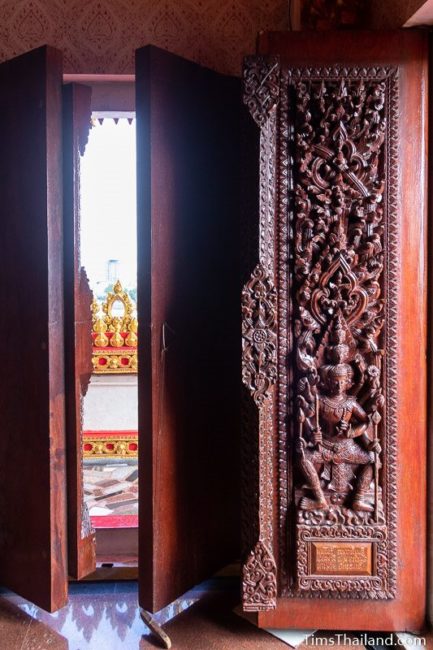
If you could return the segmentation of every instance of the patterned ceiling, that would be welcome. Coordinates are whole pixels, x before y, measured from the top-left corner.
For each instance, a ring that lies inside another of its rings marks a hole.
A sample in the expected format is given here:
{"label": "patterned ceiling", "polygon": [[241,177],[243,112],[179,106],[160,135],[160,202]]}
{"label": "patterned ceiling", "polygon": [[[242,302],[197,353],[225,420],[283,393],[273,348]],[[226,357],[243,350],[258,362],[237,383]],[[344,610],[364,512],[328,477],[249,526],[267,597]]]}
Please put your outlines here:
{"label": "patterned ceiling", "polygon": [[151,43],[225,73],[239,74],[243,55],[254,52],[256,35],[259,30],[287,28],[287,2],[282,0],[21,0],[0,0],[0,60],[5,60],[33,48],[46,43],[64,51],[65,73],[86,73],[129,74],[134,72],[134,49]]}

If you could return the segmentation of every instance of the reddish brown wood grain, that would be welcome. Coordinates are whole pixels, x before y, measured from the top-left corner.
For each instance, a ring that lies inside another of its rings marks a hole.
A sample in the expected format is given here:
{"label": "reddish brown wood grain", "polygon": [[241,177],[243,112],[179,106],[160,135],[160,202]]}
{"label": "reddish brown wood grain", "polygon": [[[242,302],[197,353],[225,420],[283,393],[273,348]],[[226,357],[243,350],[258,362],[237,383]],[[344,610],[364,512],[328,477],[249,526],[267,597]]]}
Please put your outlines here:
{"label": "reddish brown wood grain", "polygon": [[140,604],[146,609],[156,611],[239,554],[239,468],[238,461],[240,328],[238,270],[238,116],[241,103],[239,80],[222,76],[150,46],[137,52],[138,262],[140,494]]}
{"label": "reddish brown wood grain", "polygon": [[0,327],[3,348],[0,407],[0,583],[46,609],[53,611],[66,603],[67,595],[63,345],[62,151],[61,108],[62,54],[51,48],[43,47],[0,65],[0,174],[1,218],[0,257],[2,261]]}
{"label": "reddish brown wood grain", "polygon": [[[427,530],[427,617],[430,627],[433,623],[433,529],[432,525],[433,519],[433,481],[428,477],[427,498],[428,525]],[[428,370],[428,392],[427,396],[428,406],[428,432],[433,431],[433,384],[432,380],[433,374],[433,357],[432,353],[433,333],[433,296],[431,288],[433,284],[433,266],[429,260],[428,269],[428,339],[427,348]],[[433,250],[433,232],[431,226],[431,221],[433,213],[433,193],[431,189],[431,180],[433,176],[433,158],[430,154],[428,158],[428,211],[429,215],[428,230],[428,250]],[[429,78],[429,125],[432,119],[433,76],[430,71]],[[431,433],[428,437],[428,450],[427,475],[431,470],[433,463],[433,446],[431,442]],[[429,67],[431,72],[433,64],[433,43],[430,38],[429,45]],[[433,132],[429,127],[428,136],[428,150],[432,151],[433,141]]]}
{"label": "reddish brown wood grain", "polygon": [[427,126],[427,40],[425,34],[406,31],[396,32],[368,32],[324,33],[318,36],[310,33],[270,33],[262,35],[259,42],[259,53],[280,55],[283,65],[322,65],[338,63],[348,65],[397,65],[399,69],[399,182],[400,217],[398,316],[398,389],[397,426],[398,461],[398,555],[397,598],[385,601],[279,599],[276,611],[258,613],[257,620],[260,627],[278,627],[379,630],[420,630],[425,618],[426,562],[426,259],[426,148]]}
{"label": "reddish brown wood grain", "polygon": [[83,400],[88,388],[92,370],[91,308],[92,296],[85,270],[80,263],[80,158],[84,151],[90,126],[91,110],[90,111],[91,91],[89,87],[76,84],[69,84],[63,88],[63,167],[64,189],[64,284],[65,298],[64,302],[65,322],[65,392],[68,488],[68,571],[70,576],[79,580],[96,569],[96,551],[95,534],[91,531],[90,517],[84,509],[82,437],[82,416]]}

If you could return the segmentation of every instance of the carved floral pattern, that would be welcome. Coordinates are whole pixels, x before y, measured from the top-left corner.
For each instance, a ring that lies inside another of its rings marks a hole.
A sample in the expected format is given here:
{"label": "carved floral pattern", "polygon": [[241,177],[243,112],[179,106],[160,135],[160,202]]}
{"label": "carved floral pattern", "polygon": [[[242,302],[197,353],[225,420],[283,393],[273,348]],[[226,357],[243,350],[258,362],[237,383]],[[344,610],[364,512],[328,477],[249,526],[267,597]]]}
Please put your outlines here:
{"label": "carved floral pattern", "polygon": [[274,559],[270,551],[261,539],[259,540],[249,556],[243,567],[243,607],[244,611],[256,611],[274,609],[276,606],[277,586],[276,579],[276,568]]}
{"label": "carved floral pattern", "polygon": [[[251,533],[255,532],[254,542],[258,539],[243,568],[243,607],[248,611],[273,609],[276,605],[277,581],[277,568],[272,552],[273,545],[274,453],[273,429],[274,425],[273,405],[275,397],[274,387],[277,371],[276,328],[276,310],[277,296],[274,284],[274,268],[275,246],[274,240],[276,196],[275,180],[276,158],[276,113],[273,109],[278,99],[279,62],[275,59],[263,59],[259,57],[257,66],[254,59],[250,59],[251,67],[247,61],[245,69],[244,97],[252,116],[261,127],[260,144],[260,205],[259,262],[242,293],[243,323],[243,381],[250,392],[258,410],[257,427],[252,427],[244,436],[244,450],[254,451],[254,456],[249,459],[248,471],[244,468],[243,476],[248,485],[242,492],[251,499],[246,511],[251,513],[250,520],[243,519],[243,538],[247,544],[247,549],[251,549]],[[250,486],[256,486],[257,494],[252,495]],[[250,440],[255,434],[256,440]]]}
{"label": "carved floral pattern", "polygon": [[276,333],[275,329],[276,311],[276,289],[261,264],[257,264],[250,280],[243,289],[242,296],[242,312],[243,316],[242,329],[243,344],[242,367],[242,377],[244,383],[250,391],[256,404],[260,406],[269,395],[270,388],[276,382]]}
{"label": "carved floral pattern", "polygon": [[17,0],[0,3],[0,60],[5,60],[35,47],[48,43],[64,51],[65,73],[134,74],[134,49],[150,43],[227,74],[240,74],[243,56],[254,50],[257,31],[287,29],[287,7],[278,0],[220,0],[179,2],[175,0],[143,0],[139,2],[127,0]]}
{"label": "carved floral pattern", "polygon": [[[259,538],[269,551],[273,548],[272,485],[279,485],[273,500],[278,509],[278,593],[281,597],[320,598],[393,598],[396,591],[396,309],[398,231],[397,172],[398,79],[395,68],[371,67],[286,68],[279,72],[280,91],[274,93],[276,110],[269,110],[270,99],[263,109],[260,80],[267,72],[260,57],[255,68],[250,60],[249,105],[253,117],[261,126],[261,151],[259,275],[276,287],[277,300],[272,299],[272,360],[276,349],[277,377],[273,368],[259,395],[258,461],[253,464],[259,474]],[[356,542],[371,546],[375,558],[371,575],[309,576],[309,545],[313,539],[338,544]],[[310,507],[311,487],[299,467],[299,429],[301,422],[306,447],[315,450],[314,429],[326,427],[341,410],[344,422],[338,435],[350,440],[350,460],[328,445],[327,464],[315,475],[324,492],[325,505]],[[253,382],[263,350],[250,351],[256,326],[249,315],[244,343],[244,381],[254,396]],[[347,382],[336,401],[323,380],[329,374],[344,375]],[[265,609],[267,605],[255,606],[249,597],[244,573],[244,607],[250,610]],[[276,579],[276,565],[269,563],[269,579]],[[343,416],[342,402],[357,415]],[[297,556],[296,569],[289,559]],[[336,491],[327,490],[331,481]]]}
{"label": "carved floral pattern", "polygon": [[[287,74],[288,97],[294,108],[293,212],[286,217],[292,220],[295,254],[293,263],[296,371],[294,381],[298,427],[294,437],[304,437],[294,460],[303,468],[309,464],[309,491],[324,497],[319,508],[305,497],[305,471],[294,477],[294,497],[298,512],[297,535],[297,589],[284,588],[285,595],[348,597],[355,598],[392,598],[395,593],[395,457],[395,423],[387,413],[395,403],[395,259],[384,249],[396,247],[395,161],[397,84],[394,69],[334,68],[290,69]],[[352,577],[307,577],[306,572],[307,540],[314,530],[319,538],[349,539],[382,536],[377,548],[376,575],[362,580]],[[364,457],[374,468],[374,476],[352,460],[336,465],[338,455],[336,441],[322,443],[320,428],[338,420],[339,411],[347,425],[338,434],[338,440],[346,440],[359,429],[363,436],[349,443],[352,454]],[[326,390],[326,377],[329,373],[353,378],[353,386],[336,401]],[[369,452],[376,442],[386,443],[387,474],[381,474],[380,452]],[[356,426],[350,416],[343,414],[342,404],[364,415],[365,424]],[[387,503],[383,504],[381,485],[386,481]],[[388,404],[386,420],[380,417],[386,400]],[[279,278],[279,298],[286,295]],[[332,482],[337,493],[325,489]],[[288,544],[280,533],[283,550]],[[317,468],[316,478],[311,470],[313,465]]]}
{"label": "carved floral pattern", "polygon": [[244,71],[244,102],[248,107],[251,115],[259,127],[263,126],[269,118],[272,109],[276,106],[279,96],[279,75],[280,71],[279,60],[277,57],[263,57],[255,56],[245,58]]}

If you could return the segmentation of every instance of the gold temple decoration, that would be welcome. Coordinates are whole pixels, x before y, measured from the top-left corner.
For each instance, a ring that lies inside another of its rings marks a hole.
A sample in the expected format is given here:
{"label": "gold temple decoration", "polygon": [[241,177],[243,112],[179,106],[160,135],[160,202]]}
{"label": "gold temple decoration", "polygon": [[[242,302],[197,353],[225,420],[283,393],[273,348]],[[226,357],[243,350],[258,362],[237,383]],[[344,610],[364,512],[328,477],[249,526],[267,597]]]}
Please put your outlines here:
{"label": "gold temple decoration", "polygon": [[138,340],[137,336],[138,324],[136,316],[136,306],[118,280],[113,288],[113,292],[108,293],[106,300],[100,304],[94,297],[92,305],[92,327],[93,351],[92,356],[93,370],[94,374],[135,374],[137,370],[137,348]]}
{"label": "gold temple decoration", "polygon": [[86,458],[104,458],[111,457],[134,458],[138,458],[138,433],[133,431],[125,432],[88,431],[83,433],[83,456]]}

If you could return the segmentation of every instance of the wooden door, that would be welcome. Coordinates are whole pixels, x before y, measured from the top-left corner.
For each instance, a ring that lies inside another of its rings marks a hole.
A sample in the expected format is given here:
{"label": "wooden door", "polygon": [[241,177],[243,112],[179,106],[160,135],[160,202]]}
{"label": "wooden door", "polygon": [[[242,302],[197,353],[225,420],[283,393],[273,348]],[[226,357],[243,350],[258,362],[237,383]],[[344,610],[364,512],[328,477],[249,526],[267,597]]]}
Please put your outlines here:
{"label": "wooden door", "polygon": [[223,76],[153,47],[145,47],[136,53],[136,85],[138,197],[139,447],[140,496],[139,537],[140,603],[144,609],[156,612],[195,584],[238,556],[239,502],[238,478],[239,372],[240,321],[238,303],[238,189],[239,185],[238,146],[240,98],[240,80]]}
{"label": "wooden door", "polygon": [[65,402],[66,424],[68,490],[68,573],[72,578],[81,579],[96,569],[96,542],[87,507],[84,502],[83,477],[83,402],[89,383],[92,371],[92,343],[91,336],[92,324],[91,311],[92,295],[85,270],[80,261],[80,159],[84,153],[90,127],[91,111],[91,88],[77,84],[69,84],[63,87],[63,183],[64,255],[64,307],[65,329]]}
{"label": "wooden door", "polygon": [[61,111],[62,53],[48,47],[43,47],[0,65],[0,125],[1,137],[0,170],[1,220],[0,255],[2,262],[0,328],[2,343],[2,382],[0,399],[0,583],[51,612],[67,603],[67,589],[63,347],[62,142]]}
{"label": "wooden door", "polygon": [[256,503],[257,535],[243,566],[244,609],[255,612],[261,627],[379,630],[421,630],[425,619],[426,553],[426,162],[427,39],[425,34],[405,30],[398,32],[370,32],[267,34],[259,38],[259,56],[249,59],[245,72],[245,100],[261,132],[263,181],[275,190],[262,196],[262,213],[276,217],[260,223],[260,238],[270,245],[258,251],[258,265],[244,291],[244,375],[260,417],[258,472],[259,497]]}

